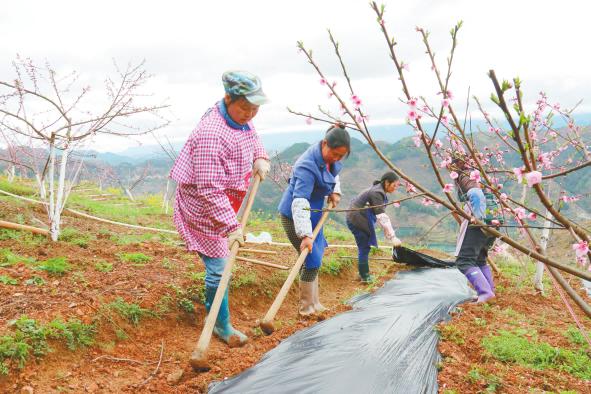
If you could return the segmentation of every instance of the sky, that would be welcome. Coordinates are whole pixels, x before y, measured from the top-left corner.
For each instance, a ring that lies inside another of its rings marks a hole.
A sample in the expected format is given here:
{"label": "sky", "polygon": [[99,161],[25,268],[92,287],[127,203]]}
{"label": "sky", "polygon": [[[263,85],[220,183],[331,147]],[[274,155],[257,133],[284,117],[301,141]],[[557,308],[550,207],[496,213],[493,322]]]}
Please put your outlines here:
{"label": "sky", "polygon": [[[296,47],[297,40],[303,41],[323,70],[348,99],[337,60],[328,40],[327,28],[331,30],[338,41],[355,89],[370,117],[369,125],[404,123],[407,107],[400,100],[402,93],[385,41],[377,25],[375,15],[366,0],[234,1],[119,1],[104,0],[99,2],[30,0],[5,2],[0,17],[0,80],[11,80],[15,78],[11,63],[18,55],[30,58],[41,65],[48,61],[60,74],[76,70],[93,89],[100,90],[105,77],[113,74],[113,60],[120,64],[145,62],[145,68],[154,75],[146,89],[155,103],[167,102],[171,107],[165,114],[172,123],[162,132],[173,141],[185,140],[206,109],[223,96],[222,73],[230,69],[244,69],[258,75],[271,102],[260,109],[254,123],[261,134],[326,128],[318,124],[307,125],[304,119],[288,113],[286,107],[303,112],[317,113],[318,104],[337,113],[338,108],[328,96],[315,71]],[[538,92],[545,91],[551,102],[560,102],[563,107],[571,107],[583,99],[577,113],[591,112],[591,74],[589,70],[591,55],[586,41],[591,35],[591,25],[588,20],[591,4],[585,1],[505,1],[386,1],[385,26],[396,37],[398,56],[410,66],[406,76],[413,95],[425,97],[437,105],[437,86],[416,27],[427,28],[440,67],[444,70],[451,43],[449,31],[458,20],[463,21],[455,57],[450,88],[454,95],[454,106],[463,113],[468,92],[479,97],[492,110],[488,99],[493,87],[486,73],[493,68],[500,78],[510,79],[518,75],[523,82],[526,102],[534,103]],[[93,149],[116,152],[137,145],[138,141],[122,140],[115,143],[111,137],[93,140]],[[472,102],[468,110],[478,116]],[[146,144],[154,142],[145,138],[139,141]]]}

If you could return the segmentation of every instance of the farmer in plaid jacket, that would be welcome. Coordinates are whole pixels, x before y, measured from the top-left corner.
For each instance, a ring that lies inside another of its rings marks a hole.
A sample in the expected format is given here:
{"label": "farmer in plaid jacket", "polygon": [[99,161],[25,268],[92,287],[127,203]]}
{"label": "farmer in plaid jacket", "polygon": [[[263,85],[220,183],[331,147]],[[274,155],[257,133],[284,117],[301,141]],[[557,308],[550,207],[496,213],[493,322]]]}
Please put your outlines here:
{"label": "farmer in plaid jacket", "polygon": [[[228,71],[223,74],[222,79],[226,95],[205,113],[178,156],[169,176],[178,183],[174,209],[174,223],[189,250],[197,252],[205,265],[205,306],[208,313],[211,306],[225,266],[230,247],[235,242],[244,243],[243,233],[236,214],[245,196],[251,176],[258,174],[263,180],[270,170],[268,157],[252,122],[258,111],[259,106],[267,102],[259,78],[245,71]],[[214,333],[226,343],[245,344],[248,337],[231,326],[227,290],[215,324]]]}

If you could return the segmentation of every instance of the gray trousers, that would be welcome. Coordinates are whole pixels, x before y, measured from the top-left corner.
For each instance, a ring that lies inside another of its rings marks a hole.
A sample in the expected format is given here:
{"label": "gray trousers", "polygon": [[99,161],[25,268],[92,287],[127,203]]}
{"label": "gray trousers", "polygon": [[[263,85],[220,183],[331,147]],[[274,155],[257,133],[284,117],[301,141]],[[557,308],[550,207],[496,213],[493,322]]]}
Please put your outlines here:
{"label": "gray trousers", "polygon": [[489,249],[492,247],[496,238],[485,234],[480,227],[472,226],[468,226],[458,255],[456,259],[457,268],[464,274],[470,267],[482,266],[486,265],[486,261]]}

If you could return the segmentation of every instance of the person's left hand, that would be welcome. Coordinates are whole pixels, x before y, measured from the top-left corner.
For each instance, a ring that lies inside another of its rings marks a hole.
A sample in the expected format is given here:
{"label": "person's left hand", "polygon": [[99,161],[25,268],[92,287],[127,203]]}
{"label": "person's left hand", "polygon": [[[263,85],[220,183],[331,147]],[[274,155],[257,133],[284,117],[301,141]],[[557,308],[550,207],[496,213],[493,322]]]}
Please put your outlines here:
{"label": "person's left hand", "polygon": [[270,163],[269,161],[265,159],[259,158],[260,159],[256,159],[253,165],[253,176],[259,175],[262,181],[264,180],[270,171]]}
{"label": "person's left hand", "polygon": [[328,200],[329,204],[331,201],[333,205],[333,207],[336,207],[339,203],[341,199],[341,195],[337,193],[333,193],[328,196]]}

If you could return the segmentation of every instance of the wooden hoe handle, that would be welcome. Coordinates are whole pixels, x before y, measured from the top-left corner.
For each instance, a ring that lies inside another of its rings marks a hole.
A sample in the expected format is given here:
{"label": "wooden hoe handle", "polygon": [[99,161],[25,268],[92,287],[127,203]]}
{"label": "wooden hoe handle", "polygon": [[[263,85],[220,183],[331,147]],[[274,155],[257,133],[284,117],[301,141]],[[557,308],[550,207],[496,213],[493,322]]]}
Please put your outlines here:
{"label": "wooden hoe handle", "polygon": [[[296,262],[292,268],[287,278],[271,306],[264,317],[260,325],[262,330],[268,335],[274,331],[273,321],[296,277],[309,253],[308,249],[301,252]],[[323,213],[319,221],[313,231],[312,239],[315,240],[324,223],[328,217],[330,211],[326,209]],[[333,208],[332,203],[329,203],[329,209]]]}
{"label": "wooden hoe handle", "polygon": [[[223,273],[212,304],[199,339],[190,359],[190,363],[194,369],[199,370],[208,369],[206,354],[211,338],[213,329],[218,316],[220,306],[228,285],[231,275],[232,270],[238,250],[240,246],[238,242],[234,242],[230,250],[230,254],[225,266]],[[241,228],[245,228],[256,194],[261,181],[259,175],[256,175],[253,181],[252,188],[247,200],[246,206],[241,218]]]}

